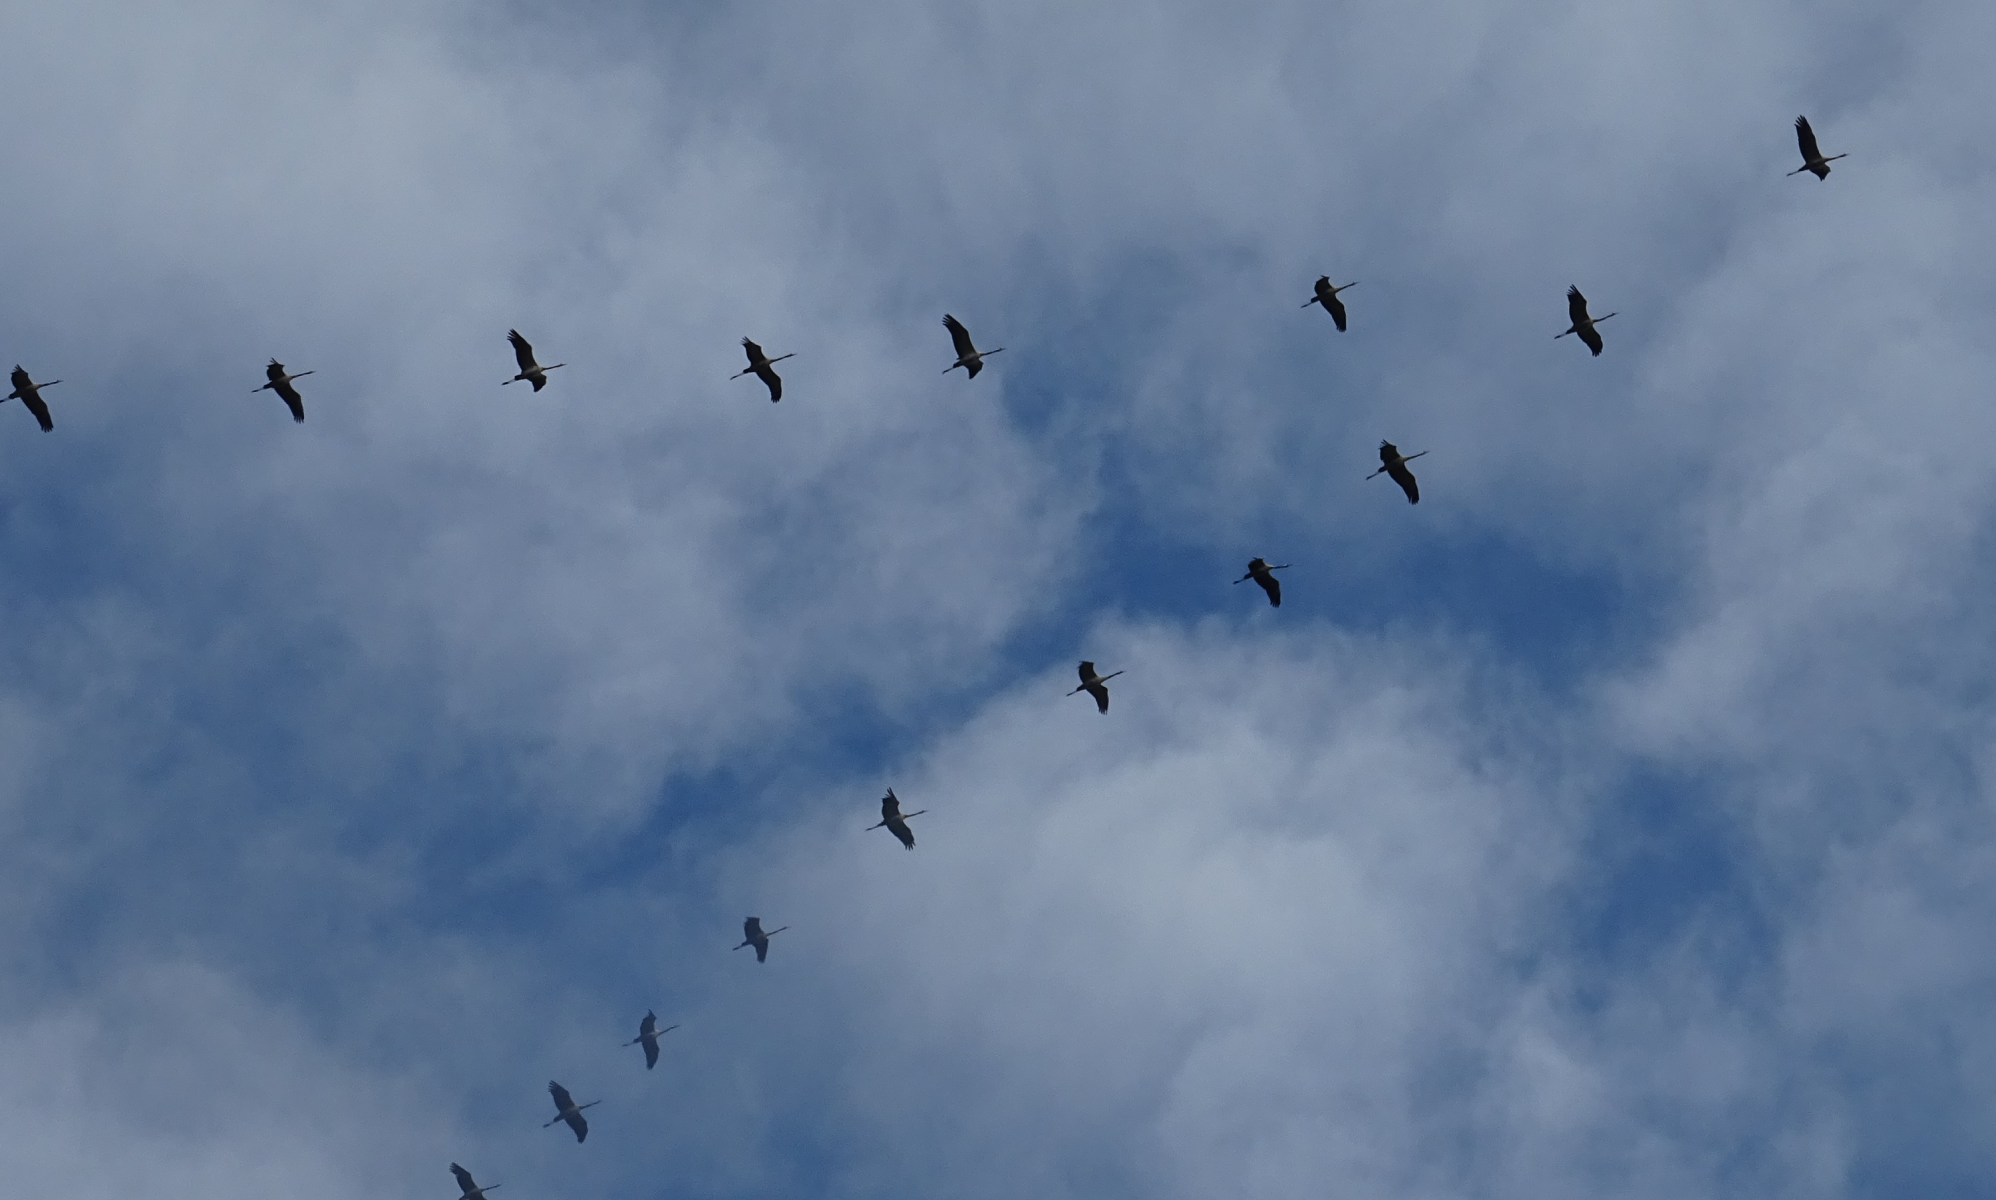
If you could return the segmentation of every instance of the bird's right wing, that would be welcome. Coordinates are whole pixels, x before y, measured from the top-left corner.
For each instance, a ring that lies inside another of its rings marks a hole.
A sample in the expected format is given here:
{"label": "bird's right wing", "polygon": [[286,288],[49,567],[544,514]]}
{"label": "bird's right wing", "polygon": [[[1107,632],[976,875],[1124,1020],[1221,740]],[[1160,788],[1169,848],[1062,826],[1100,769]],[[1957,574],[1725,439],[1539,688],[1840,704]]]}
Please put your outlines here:
{"label": "bird's right wing", "polygon": [[1091,661],[1083,661],[1079,663],[1078,672],[1079,678],[1084,684],[1095,675],[1095,664]]}
{"label": "bird's right wing", "polygon": [[571,1106],[573,1102],[570,1094],[560,1083],[551,1081],[549,1085],[549,1091],[559,1109],[565,1109]]}
{"label": "bird's right wing", "polygon": [[1821,156],[1813,130],[1805,116],[1798,116],[1795,125],[1799,149],[1805,161],[1813,161]]}
{"label": "bird's right wing", "polygon": [[452,1163],[450,1169],[463,1193],[468,1195],[473,1193],[477,1190],[475,1182],[469,1172],[456,1163]]}
{"label": "bird's right wing", "polygon": [[23,393],[22,400],[34,416],[44,432],[52,431],[54,426],[49,409],[33,391]]}
{"label": "bird's right wing", "polygon": [[1571,324],[1580,325],[1588,320],[1587,309],[1587,304],[1584,296],[1576,286],[1570,286],[1567,295]]}
{"label": "bird's right wing", "polygon": [[946,314],[943,321],[951,336],[954,348],[959,358],[974,353],[975,348],[967,328],[952,315]]}
{"label": "bird's right wing", "polygon": [[508,339],[514,350],[519,368],[523,372],[532,370],[536,365],[533,349],[530,343],[516,330],[509,330]]}

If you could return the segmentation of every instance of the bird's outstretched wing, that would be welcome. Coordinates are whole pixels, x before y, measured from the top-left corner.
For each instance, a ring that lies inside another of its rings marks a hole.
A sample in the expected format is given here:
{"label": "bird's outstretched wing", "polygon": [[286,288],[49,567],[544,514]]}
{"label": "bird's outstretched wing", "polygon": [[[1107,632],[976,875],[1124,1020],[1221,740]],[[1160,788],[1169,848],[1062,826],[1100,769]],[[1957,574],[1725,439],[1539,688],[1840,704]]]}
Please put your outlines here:
{"label": "bird's outstretched wing", "polygon": [[21,397],[24,404],[31,412],[38,422],[42,431],[51,432],[54,426],[49,409],[34,390],[25,390]]}
{"label": "bird's outstretched wing", "polygon": [[1402,463],[1389,468],[1388,474],[1402,489],[1410,504],[1419,504],[1419,490],[1417,481],[1411,470]]}
{"label": "bird's outstretched wing", "polygon": [[1099,713],[1106,714],[1109,709],[1109,690],[1105,683],[1096,683],[1087,687],[1086,690],[1097,703]]}
{"label": "bird's outstretched wing", "polygon": [[271,384],[275,385],[284,379],[285,371],[283,364],[277,360],[272,358],[266,368],[266,377]]}
{"label": "bird's outstretched wing", "polygon": [[1081,683],[1085,684],[1096,675],[1095,664],[1091,661],[1081,661],[1078,668],[1078,673]]}
{"label": "bird's outstretched wing", "polygon": [[558,1109],[567,1109],[573,1105],[571,1093],[557,1082],[550,1081],[548,1089]]}
{"label": "bird's outstretched wing", "polygon": [[741,343],[745,350],[746,357],[751,367],[764,358],[762,348],[756,343],[747,337],[743,337]]}
{"label": "bird's outstretched wing", "polygon": [[1567,293],[1570,321],[1576,327],[1584,326],[1588,321],[1587,303],[1585,297],[1576,286],[1570,286]]}
{"label": "bird's outstretched wing", "polygon": [[1598,356],[1602,353],[1604,345],[1603,338],[1597,329],[1591,325],[1581,327],[1578,331],[1579,338],[1589,349],[1593,356]]}
{"label": "bird's outstretched wing", "polygon": [[1795,127],[1799,149],[1805,162],[1813,162],[1820,157],[1820,150],[1811,126],[1805,116],[1798,116],[1795,122]]}
{"label": "bird's outstretched wing", "polygon": [[508,339],[513,348],[520,371],[524,373],[534,370],[537,366],[532,345],[516,330],[509,330]]}
{"label": "bird's outstretched wing", "polygon": [[950,314],[945,314],[943,321],[951,336],[954,350],[959,358],[975,354],[975,348],[968,330],[964,325]]}
{"label": "bird's outstretched wing", "polygon": [[473,1194],[478,1190],[474,1180],[470,1173],[458,1164],[452,1162],[450,1169],[463,1193],[467,1195]]}
{"label": "bird's outstretched wing", "polygon": [[20,391],[32,383],[31,379],[24,369],[17,365],[10,374],[10,381],[15,391]]}
{"label": "bird's outstretched wing", "polygon": [[1347,314],[1346,309],[1342,301],[1333,295],[1325,302],[1325,306],[1329,311],[1338,332],[1347,332]]}

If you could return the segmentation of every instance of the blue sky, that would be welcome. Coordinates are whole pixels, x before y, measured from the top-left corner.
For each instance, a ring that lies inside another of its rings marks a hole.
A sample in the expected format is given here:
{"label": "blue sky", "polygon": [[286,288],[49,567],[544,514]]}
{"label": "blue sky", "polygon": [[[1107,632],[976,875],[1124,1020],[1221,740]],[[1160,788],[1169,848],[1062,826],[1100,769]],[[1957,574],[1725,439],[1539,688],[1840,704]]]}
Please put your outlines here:
{"label": "blue sky", "polygon": [[[1982,1195],[1992,1171],[1992,728],[1991,221],[1988,5],[1406,3],[342,6],[223,0],[160,11],[95,3],[5,8],[6,353],[53,387],[54,435],[0,405],[0,1178],[64,1196],[445,1197],[450,1161],[532,1197],[1881,1197]],[[1601,358],[1558,340],[1569,283],[1614,319]],[[946,310],[1004,351],[976,381],[947,376]],[[585,1146],[546,1129],[548,1078],[601,1103]],[[564,367],[541,394],[505,387],[512,327]],[[1370,472],[1380,438],[1423,451],[1419,507]],[[780,406],[735,372],[743,334],[790,359]],[[913,855],[868,826],[886,785],[924,815]],[[269,357],[306,370],[304,426],[255,388]],[[1788,177],[1800,112],[1840,160],[1828,182]],[[1068,691],[1077,658],[1124,670],[1106,719]],[[1350,333],[1299,307],[1319,273],[1352,280]],[[1234,579],[1251,555],[1292,563],[1280,612]],[[647,1008],[681,1025],[652,1073],[627,1041]],[[763,966],[729,950],[747,913],[788,926]]]}

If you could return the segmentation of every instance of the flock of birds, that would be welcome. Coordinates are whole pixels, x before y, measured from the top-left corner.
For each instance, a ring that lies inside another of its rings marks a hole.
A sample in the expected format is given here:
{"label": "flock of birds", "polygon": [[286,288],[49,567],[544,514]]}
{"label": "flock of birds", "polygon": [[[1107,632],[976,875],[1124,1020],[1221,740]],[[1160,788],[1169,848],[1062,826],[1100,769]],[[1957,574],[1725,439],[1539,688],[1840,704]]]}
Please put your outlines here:
{"label": "flock of birds", "polygon": [[[1591,317],[1586,298],[1577,287],[1568,287],[1569,327],[1554,339],[1574,335],[1597,357],[1605,347],[1597,325],[1618,314]],[[1428,452],[1403,455],[1391,441],[1380,441],[1380,467],[1366,479],[1385,473],[1400,487],[1411,505],[1420,502],[1419,485],[1408,464]],[[294,382],[315,372],[291,372],[274,357],[265,369],[267,382],[252,392],[274,391],[300,424],[305,420],[304,400]],[[947,313],[943,318],[957,358],[943,373],[962,368],[973,380],[983,368],[983,359],[1004,349],[978,351],[966,325]],[[504,383],[527,382],[536,393],[548,385],[548,373],[567,364],[540,365],[528,340],[515,329],[507,334],[519,372]],[[20,399],[46,433],[55,425],[40,390],[63,381],[36,383],[18,363],[11,372],[12,391],[0,400]],[[795,355],[769,357],[755,340],[742,338],[748,365],[730,379],[752,374],[766,386],[772,403],[782,400],[783,382],[773,365]],[[547,1086],[557,1113],[543,1128],[565,1123],[579,1143],[587,1139],[588,1124],[582,1113],[601,1101],[577,1104],[565,1086],[551,1080]],[[1810,172],[1822,181],[1830,174],[1829,163],[1847,155],[1823,156],[1806,116],[1796,118],[1795,129],[1804,164],[1788,175]],[[908,821],[927,812],[903,813],[892,787],[881,801],[881,820],[867,830],[885,828],[910,852],[917,845]],[[1334,285],[1326,274],[1315,282],[1313,296],[1302,307],[1322,306],[1340,333],[1348,330],[1348,312],[1339,295],[1357,284]],[[1093,661],[1081,661],[1078,668],[1079,685],[1067,694],[1087,692],[1103,715],[1109,711],[1108,681],[1125,672],[1099,673]],[[1292,564],[1271,565],[1257,555],[1235,584],[1253,580],[1264,592],[1271,606],[1280,608],[1283,590],[1274,573]],[[660,1038],[680,1025],[659,1027],[655,1013],[647,1011],[630,1045],[642,1046],[647,1070],[655,1068],[660,1056]],[[790,927],[764,931],[757,915],[744,919],[743,940],[732,949],[753,948],[759,964],[767,959],[771,938]],[[453,1161],[449,1168],[461,1189],[461,1200],[478,1200],[500,1184],[478,1185],[468,1170]]]}

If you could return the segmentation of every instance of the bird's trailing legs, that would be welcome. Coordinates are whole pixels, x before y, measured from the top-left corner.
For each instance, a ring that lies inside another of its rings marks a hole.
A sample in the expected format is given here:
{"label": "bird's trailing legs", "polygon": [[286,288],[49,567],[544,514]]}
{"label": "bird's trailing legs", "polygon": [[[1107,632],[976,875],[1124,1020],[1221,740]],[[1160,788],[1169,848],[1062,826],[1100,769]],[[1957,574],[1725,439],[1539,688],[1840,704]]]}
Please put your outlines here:
{"label": "bird's trailing legs", "polygon": [[[1422,451],[1412,455],[1404,456],[1398,460],[1398,464],[1404,464],[1425,455],[1428,451]],[[1383,466],[1367,476],[1367,480],[1387,471],[1389,467]]]}

